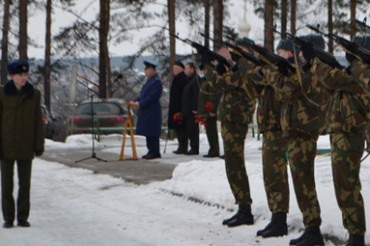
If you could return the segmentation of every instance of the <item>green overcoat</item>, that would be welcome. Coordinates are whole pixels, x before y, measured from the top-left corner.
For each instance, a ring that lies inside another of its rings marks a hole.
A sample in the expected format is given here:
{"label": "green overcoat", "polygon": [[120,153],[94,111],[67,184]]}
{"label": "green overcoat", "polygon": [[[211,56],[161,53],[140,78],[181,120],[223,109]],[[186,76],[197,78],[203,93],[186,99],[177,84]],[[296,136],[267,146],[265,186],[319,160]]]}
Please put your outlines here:
{"label": "green overcoat", "polygon": [[27,160],[33,159],[35,152],[44,150],[44,126],[42,120],[42,115],[40,102],[41,100],[41,94],[28,82],[23,86],[21,91],[18,91],[15,86],[13,81],[9,81],[0,92],[0,152],[2,159]]}

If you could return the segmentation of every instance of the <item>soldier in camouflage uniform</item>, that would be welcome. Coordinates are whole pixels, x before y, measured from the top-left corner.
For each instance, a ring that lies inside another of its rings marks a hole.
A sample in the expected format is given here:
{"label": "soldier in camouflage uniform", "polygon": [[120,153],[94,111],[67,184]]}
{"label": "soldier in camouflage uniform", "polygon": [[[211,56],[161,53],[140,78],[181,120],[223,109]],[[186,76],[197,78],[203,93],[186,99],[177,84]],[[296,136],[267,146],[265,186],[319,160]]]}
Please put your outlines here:
{"label": "soldier in camouflage uniform", "polygon": [[[244,143],[248,129],[248,125],[251,121],[256,105],[256,99],[259,93],[258,88],[249,77],[246,76],[247,72],[255,67],[254,64],[249,63],[246,59],[240,58],[237,63],[238,70],[235,73],[230,71],[222,74],[219,69],[214,69],[211,65],[205,65],[205,76],[210,85],[217,90],[221,91],[221,96],[217,114],[218,118],[221,122],[221,130],[224,147],[225,162],[227,177],[236,203],[239,207],[238,212],[230,218],[223,221],[223,225],[227,225],[231,227],[237,226],[245,224],[249,225],[255,223],[251,211],[251,205],[252,201],[250,193],[248,177],[245,169],[244,150]],[[206,54],[202,54],[202,63],[207,64],[210,58],[207,58]],[[243,40],[238,40],[238,45],[244,45]]]}
{"label": "soldier in camouflage uniform", "polygon": [[[364,236],[366,229],[364,205],[361,193],[361,184],[359,175],[361,160],[364,148],[364,134],[369,122],[369,96],[346,70],[334,69],[327,65],[315,60],[313,65],[313,69],[316,73],[319,81],[327,87],[335,90],[335,93],[331,101],[328,114],[328,131],[330,134],[332,170],[336,196],[338,204],[342,212],[343,224],[350,234],[346,246],[360,246],[365,245],[364,240]],[[354,58],[347,54],[347,59],[352,66]],[[360,37],[355,37],[355,42],[361,45],[362,41]]]}
{"label": "soldier in camouflage uniform", "polygon": [[370,83],[369,85],[370,77],[370,65],[361,61],[357,59],[356,59],[351,63],[350,70],[351,74],[352,74],[355,81],[359,83],[363,88],[366,92],[370,93]]}
{"label": "soldier in camouflage uniform", "polygon": [[254,82],[264,87],[259,102],[257,112],[257,119],[259,130],[263,135],[262,159],[263,163],[263,172],[265,189],[269,208],[272,214],[271,222],[262,230],[257,231],[257,236],[270,237],[282,236],[287,234],[287,229],[286,216],[289,211],[289,188],[287,170],[287,148],[282,137],[282,131],[280,121],[281,110],[283,99],[281,94],[276,93],[269,80],[281,75],[276,68],[271,66],[263,67],[264,73],[258,73]]}
{"label": "soldier in camouflage uniform", "polygon": [[[288,157],[296,196],[299,207],[303,215],[303,219],[305,231],[299,238],[290,240],[290,245],[324,245],[323,239],[320,230],[321,221],[320,208],[315,187],[314,168],[314,162],[317,151],[317,141],[319,136],[323,129],[326,105],[330,97],[329,91],[315,79],[311,71],[299,69],[296,74],[282,77],[274,82],[274,87],[277,93],[281,93],[285,100],[282,107],[281,123],[283,132],[283,138],[287,141]],[[313,35],[301,37],[321,48],[325,48],[325,44],[324,40],[321,36]],[[310,59],[308,54],[304,52],[302,58],[304,63]],[[285,49],[283,45],[278,48],[278,53],[284,55],[279,49]],[[293,58],[291,54],[284,57],[291,61]],[[293,43],[290,46],[289,52],[293,50]],[[283,71],[283,69],[278,70]]]}

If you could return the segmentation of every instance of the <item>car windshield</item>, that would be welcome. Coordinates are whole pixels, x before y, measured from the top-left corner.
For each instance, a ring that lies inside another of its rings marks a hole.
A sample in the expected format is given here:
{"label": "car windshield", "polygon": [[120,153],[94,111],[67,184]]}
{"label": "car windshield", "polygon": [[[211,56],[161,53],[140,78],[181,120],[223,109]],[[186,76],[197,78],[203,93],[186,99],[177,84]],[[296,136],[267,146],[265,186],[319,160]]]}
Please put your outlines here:
{"label": "car windshield", "polygon": [[[117,115],[122,113],[117,105],[110,103],[94,103],[93,106],[93,110],[94,114],[110,114]],[[85,103],[87,104],[80,104],[76,111],[76,114],[91,114],[91,104],[89,103]]]}

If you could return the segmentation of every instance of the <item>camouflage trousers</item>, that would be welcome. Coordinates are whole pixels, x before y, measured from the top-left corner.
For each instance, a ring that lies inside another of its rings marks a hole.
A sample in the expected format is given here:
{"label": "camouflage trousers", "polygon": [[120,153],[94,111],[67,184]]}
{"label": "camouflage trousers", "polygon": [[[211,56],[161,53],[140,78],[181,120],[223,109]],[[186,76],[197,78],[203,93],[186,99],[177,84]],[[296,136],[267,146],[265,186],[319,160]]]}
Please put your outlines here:
{"label": "camouflage trousers", "polygon": [[300,210],[303,215],[303,222],[306,227],[321,226],[320,208],[316,191],[314,173],[314,161],[317,151],[317,143],[318,135],[314,140],[310,140],[297,136],[288,138],[288,157],[296,196]]}
{"label": "camouflage trousers", "polygon": [[263,134],[263,146],[262,150],[263,170],[264,183],[267,197],[268,203],[269,208],[272,213],[280,212],[289,213],[289,187],[287,171],[287,148],[285,143],[283,143],[282,134],[281,130],[274,131],[265,131]]}
{"label": "camouflage trousers", "polygon": [[343,226],[352,234],[364,234],[366,230],[365,213],[363,199],[361,193],[361,184],[359,175],[360,171],[360,162],[364,148],[364,137],[360,134],[356,135],[345,133],[333,133],[330,135],[331,147],[331,154],[333,177],[337,202],[342,212]]}
{"label": "camouflage trousers", "polygon": [[248,205],[252,203],[252,200],[250,194],[249,182],[248,177],[246,172],[244,156],[244,143],[248,129],[248,125],[230,122],[222,122],[221,127],[221,132],[223,140],[226,172],[229,184],[235,199],[235,203],[241,205]]}

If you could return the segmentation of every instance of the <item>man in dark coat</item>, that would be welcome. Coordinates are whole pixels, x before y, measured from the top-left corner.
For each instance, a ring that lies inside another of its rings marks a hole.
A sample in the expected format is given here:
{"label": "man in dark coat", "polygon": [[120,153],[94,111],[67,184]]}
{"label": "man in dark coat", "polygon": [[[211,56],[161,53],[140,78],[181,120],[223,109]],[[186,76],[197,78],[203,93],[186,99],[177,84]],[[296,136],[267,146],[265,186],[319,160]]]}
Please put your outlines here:
{"label": "man in dark coat", "polygon": [[138,120],[137,123],[136,134],[146,136],[146,140],[148,151],[149,152],[145,155],[141,158],[149,159],[160,158],[159,138],[161,131],[161,112],[160,97],[162,93],[162,82],[156,72],[156,65],[150,62],[144,61],[145,69],[145,73],[147,80],[142,89],[139,97],[134,100],[131,105],[139,106]]}
{"label": "man in dark coat", "polygon": [[[13,222],[15,218],[15,211],[17,211],[17,215],[18,226],[25,227],[31,226],[28,221],[30,206],[30,188],[32,161],[34,155],[38,156],[42,155],[44,148],[44,128],[42,120],[41,103],[41,94],[27,81],[28,77],[29,65],[27,61],[13,61],[6,66],[11,79],[7,82],[2,90],[0,90],[0,134],[1,174],[2,202],[2,208],[3,216],[5,221],[3,225],[4,229],[13,227]],[[15,208],[15,202],[13,196],[13,178],[14,166],[15,160],[17,164],[19,183],[19,189],[17,203],[17,210]]]}
{"label": "man in dark coat", "polygon": [[195,121],[195,117],[197,113],[198,102],[199,84],[200,78],[196,73],[194,64],[191,62],[186,64],[185,68],[185,72],[188,77],[188,81],[183,91],[182,98],[182,114],[183,114],[186,126],[187,136],[190,142],[190,150],[185,154],[190,155],[199,155],[199,125]]}
{"label": "man in dark coat", "polygon": [[181,109],[182,105],[182,93],[185,86],[187,82],[187,77],[184,72],[184,66],[182,62],[176,61],[173,67],[173,73],[174,77],[170,89],[169,103],[168,124],[168,129],[173,129],[176,131],[176,135],[178,142],[178,149],[172,152],[176,154],[186,154],[188,147],[188,143],[186,130],[186,126],[185,122],[181,119],[182,117]]}

